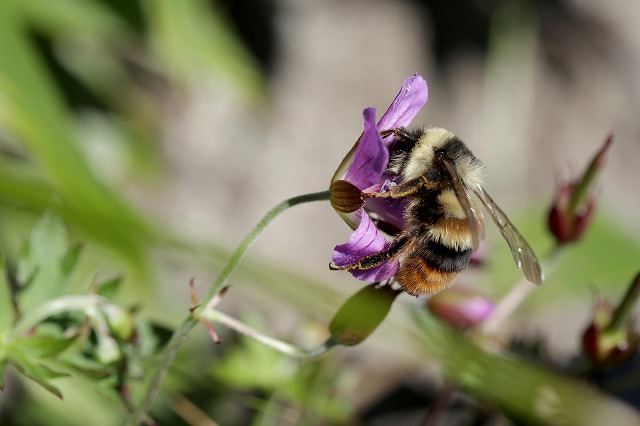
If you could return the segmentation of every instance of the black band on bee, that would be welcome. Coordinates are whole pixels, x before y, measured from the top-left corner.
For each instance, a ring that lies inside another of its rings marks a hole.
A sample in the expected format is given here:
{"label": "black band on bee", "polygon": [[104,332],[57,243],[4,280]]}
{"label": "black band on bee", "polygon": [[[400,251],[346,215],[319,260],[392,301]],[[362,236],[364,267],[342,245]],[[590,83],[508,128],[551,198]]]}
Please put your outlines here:
{"label": "black band on bee", "polygon": [[395,135],[395,140],[393,144],[393,150],[406,150],[410,151],[416,144],[424,133],[424,129],[420,128],[409,130],[403,127],[389,131],[381,133],[383,137],[391,135]]}
{"label": "black band on bee", "polygon": [[464,270],[468,264],[472,254],[472,248],[462,250],[458,250],[450,248],[438,242],[432,240],[425,236],[422,239],[421,244],[416,244],[416,248],[413,255],[423,258],[431,267],[440,271],[447,272],[459,272]]}

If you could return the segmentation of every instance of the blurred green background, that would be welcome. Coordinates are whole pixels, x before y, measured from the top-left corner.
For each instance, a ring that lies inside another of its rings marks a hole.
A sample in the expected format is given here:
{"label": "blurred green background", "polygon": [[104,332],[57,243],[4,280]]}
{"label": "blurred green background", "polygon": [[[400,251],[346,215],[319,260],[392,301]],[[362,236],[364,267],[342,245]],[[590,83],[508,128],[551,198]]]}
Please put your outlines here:
{"label": "blurred green background", "polygon": [[[0,2],[0,244],[9,264],[19,258],[32,229],[44,213],[60,216],[70,245],[81,243],[83,252],[64,292],[83,295],[97,282],[117,275],[123,279],[114,301],[156,324],[172,329],[189,313],[189,280],[194,276],[199,293],[204,293],[238,242],[269,208],[287,197],[327,189],[331,175],[362,129],[361,110],[374,105],[382,114],[405,78],[419,71],[429,82],[430,100],[417,121],[452,129],[488,165],[487,187],[541,256],[553,246],[544,224],[556,183],[576,177],[611,131],[616,138],[596,191],[599,200],[594,224],[582,242],[567,249],[557,268],[505,326],[504,333],[545,342],[547,355],[561,365],[578,353],[580,333],[588,323],[594,291],[617,300],[640,267],[640,197],[637,190],[640,141],[639,30],[640,6],[621,1],[397,1],[158,0],[7,0]],[[297,362],[218,327],[225,344],[215,348],[202,328],[195,331],[181,352],[150,414],[161,424],[391,424],[365,420],[378,400],[403,386],[434,386],[439,382],[443,355],[422,342],[424,323],[407,315],[425,301],[402,295],[384,325],[360,347],[338,349],[313,362]],[[221,307],[268,334],[309,348],[326,338],[326,324],[345,298],[361,286],[347,274],[327,270],[333,246],[346,240],[350,231],[326,203],[316,203],[289,211],[270,228],[231,280],[233,285]],[[64,402],[7,369],[0,399],[0,424],[118,424],[123,416],[86,378],[57,379]],[[463,275],[458,282],[499,298],[520,276],[497,232],[488,226],[490,252],[486,267]],[[403,416],[388,421],[419,425],[425,412],[406,410]],[[453,341],[434,323],[432,340]]]}

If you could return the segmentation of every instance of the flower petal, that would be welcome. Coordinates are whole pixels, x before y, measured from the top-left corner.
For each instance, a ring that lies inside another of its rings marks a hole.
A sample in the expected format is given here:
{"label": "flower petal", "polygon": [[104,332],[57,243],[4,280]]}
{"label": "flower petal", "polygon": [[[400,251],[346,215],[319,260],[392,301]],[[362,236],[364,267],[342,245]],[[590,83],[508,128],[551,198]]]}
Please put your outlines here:
{"label": "flower petal", "polygon": [[426,103],[428,99],[428,87],[426,82],[422,76],[416,74],[405,81],[401,89],[387,111],[379,121],[378,126],[380,130],[388,130],[408,126],[420,110]]}
{"label": "flower petal", "polygon": [[[422,76],[417,74],[405,80],[401,89],[388,109],[377,125],[379,130],[386,130],[408,126],[419,111],[426,103],[428,99],[428,89],[427,84]],[[365,135],[363,134],[347,154],[335,172],[332,178],[332,182],[341,179],[349,180],[346,176],[354,166],[356,156],[359,150],[364,150],[360,147],[364,141]],[[393,137],[389,137],[383,142],[386,147],[393,139]],[[360,162],[364,162],[369,155],[360,159]],[[362,189],[358,182],[352,181],[357,186]],[[374,152],[376,147],[372,145]],[[369,110],[375,111],[375,109],[370,108]],[[370,149],[364,149],[365,152]],[[373,179],[366,179],[370,181]]]}
{"label": "flower petal", "polygon": [[[383,251],[388,248],[389,244],[376,227],[364,210],[360,209],[357,213],[361,216],[360,224],[350,237],[347,243],[335,246],[333,254],[333,262],[337,267],[344,268],[350,267],[365,257]],[[376,282],[383,281],[392,277],[396,274],[399,265],[397,260],[391,260],[379,266],[366,270],[353,269],[349,270],[356,279],[371,282]]]}
{"label": "flower petal", "polygon": [[383,264],[378,267],[367,270],[362,270],[354,269],[349,271],[353,276],[355,278],[362,281],[371,282],[381,282],[389,279],[395,276],[399,268],[399,261],[390,261]]}
{"label": "flower petal", "polygon": [[359,144],[354,155],[353,160],[343,179],[353,184],[362,190],[371,186],[378,182],[382,175],[386,167],[389,160],[389,153],[380,135],[376,126],[376,108],[368,108],[363,111],[364,125],[364,130]]}
{"label": "flower petal", "polygon": [[378,198],[369,198],[364,205],[366,211],[374,212],[377,219],[387,223],[399,230],[405,229],[406,225],[404,217],[404,212],[408,203],[404,200],[393,200]]}

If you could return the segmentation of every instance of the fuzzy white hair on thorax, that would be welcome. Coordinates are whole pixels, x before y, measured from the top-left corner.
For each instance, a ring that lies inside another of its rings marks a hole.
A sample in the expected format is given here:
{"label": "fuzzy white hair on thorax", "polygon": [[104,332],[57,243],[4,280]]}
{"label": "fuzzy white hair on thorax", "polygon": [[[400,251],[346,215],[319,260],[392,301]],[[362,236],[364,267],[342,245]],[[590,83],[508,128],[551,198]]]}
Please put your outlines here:
{"label": "fuzzy white hair on thorax", "polygon": [[[403,178],[405,182],[419,177],[427,173],[433,165],[436,150],[445,148],[452,140],[457,139],[457,136],[448,130],[440,128],[427,128],[412,151],[403,172]],[[458,158],[454,159],[455,168],[458,175],[467,188],[475,188],[483,185],[484,168],[481,162],[472,155],[463,155]]]}

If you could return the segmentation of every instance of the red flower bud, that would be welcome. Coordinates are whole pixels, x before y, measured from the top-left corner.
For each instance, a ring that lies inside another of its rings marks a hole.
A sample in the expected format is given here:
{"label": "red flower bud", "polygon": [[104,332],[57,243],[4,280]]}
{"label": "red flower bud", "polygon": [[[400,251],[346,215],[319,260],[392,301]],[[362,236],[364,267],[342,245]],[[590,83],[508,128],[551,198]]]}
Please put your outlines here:
{"label": "red flower bud", "polygon": [[550,232],[554,235],[559,245],[577,241],[582,237],[588,226],[594,211],[595,201],[591,193],[592,187],[596,177],[604,164],[609,147],[613,141],[613,137],[609,136],[598,153],[594,157],[582,176],[573,182],[561,184],[558,188],[548,216],[548,224]]}
{"label": "red flower bud", "polygon": [[584,332],[582,338],[582,344],[584,352],[592,361],[598,364],[620,364],[636,353],[640,340],[640,336],[632,324],[630,316],[640,294],[640,273],[631,284],[623,298],[615,309],[606,301],[602,299],[596,300],[593,319],[591,323]]}
{"label": "red flower bud", "polygon": [[590,196],[580,210],[572,211],[569,208],[570,202],[572,195],[575,191],[575,184],[562,184],[557,191],[554,203],[549,213],[548,220],[549,229],[556,238],[559,243],[563,244],[576,241],[581,238],[586,230],[594,211],[595,201]]}

